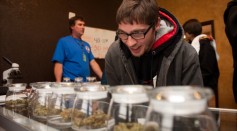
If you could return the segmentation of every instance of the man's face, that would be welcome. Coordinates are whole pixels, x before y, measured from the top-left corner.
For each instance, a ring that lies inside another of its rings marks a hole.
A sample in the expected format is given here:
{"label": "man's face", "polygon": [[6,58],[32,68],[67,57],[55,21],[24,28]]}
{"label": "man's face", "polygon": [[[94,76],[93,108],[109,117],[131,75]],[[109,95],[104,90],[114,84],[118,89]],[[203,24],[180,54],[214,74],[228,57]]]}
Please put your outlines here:
{"label": "man's face", "polygon": [[75,25],[71,27],[72,31],[73,34],[79,37],[80,37],[84,34],[85,26],[85,22],[84,21],[76,20],[75,23]]}
{"label": "man's face", "polygon": [[124,44],[128,47],[133,56],[138,57],[139,57],[150,50],[155,41],[155,31],[153,27],[149,28],[151,25],[139,24],[135,23],[131,24],[127,23],[122,23],[118,25],[118,32],[121,33],[129,34],[144,33],[147,31],[146,35],[145,33],[145,38],[139,39],[135,39],[130,36],[129,35],[127,39],[121,39]]}

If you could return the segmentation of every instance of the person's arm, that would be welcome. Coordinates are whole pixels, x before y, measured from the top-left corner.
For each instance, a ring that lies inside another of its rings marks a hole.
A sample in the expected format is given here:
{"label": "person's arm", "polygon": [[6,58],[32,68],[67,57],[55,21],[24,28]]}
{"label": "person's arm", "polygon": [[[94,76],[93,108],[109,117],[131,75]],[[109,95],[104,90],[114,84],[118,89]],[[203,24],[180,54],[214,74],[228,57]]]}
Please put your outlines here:
{"label": "person's arm", "polygon": [[92,69],[99,78],[102,79],[102,71],[100,67],[97,62],[93,59],[93,60],[90,61],[90,65]]}
{"label": "person's arm", "polygon": [[56,81],[57,82],[61,82],[62,75],[63,69],[63,65],[61,63],[55,62],[54,67],[54,73]]}
{"label": "person's arm", "polygon": [[213,88],[217,88],[219,75],[219,71],[218,64],[215,51],[212,45],[211,44],[209,39],[205,38],[200,40],[200,46],[199,57],[200,65],[202,73],[203,80],[204,84],[204,86],[212,87]]}
{"label": "person's arm", "polygon": [[183,45],[187,47],[184,48],[183,54],[184,52],[183,56],[185,56],[182,61],[183,62],[182,73],[182,78],[181,76],[182,81],[181,85],[194,85],[203,87],[203,80],[202,76],[201,71],[199,60],[198,54],[197,53],[195,49],[189,44],[185,42]]}

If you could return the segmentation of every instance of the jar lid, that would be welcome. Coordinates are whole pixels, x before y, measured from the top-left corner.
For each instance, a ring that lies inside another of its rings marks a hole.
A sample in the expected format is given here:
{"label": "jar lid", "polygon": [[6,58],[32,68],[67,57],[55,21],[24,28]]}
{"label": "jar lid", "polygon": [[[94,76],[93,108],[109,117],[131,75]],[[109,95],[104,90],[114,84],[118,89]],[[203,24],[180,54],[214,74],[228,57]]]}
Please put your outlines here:
{"label": "jar lid", "polygon": [[210,99],[213,94],[210,88],[204,88],[189,86],[170,86],[168,87],[160,87],[151,92],[151,97],[150,106],[154,108],[155,111],[165,114],[180,115],[187,115],[199,113],[203,112],[207,107],[207,100]]}
{"label": "jar lid", "polygon": [[88,99],[93,100],[107,98],[107,95],[108,91],[107,86],[102,85],[94,83],[93,85],[92,83],[90,84],[82,85],[81,87],[77,87],[73,89],[76,91],[77,95],[78,98],[83,99]]}
{"label": "jar lid", "polygon": [[37,88],[36,93],[43,94],[53,93],[53,90],[56,90],[53,88],[44,88],[42,89],[38,89]]}
{"label": "jar lid", "polygon": [[26,83],[13,83],[15,84],[10,84],[8,87],[10,92],[11,91],[16,91],[14,90],[18,91],[21,90],[25,90],[27,85]]}
{"label": "jar lid", "polygon": [[86,81],[89,82],[95,82],[96,81],[96,77],[86,77]]}
{"label": "jar lid", "polygon": [[51,82],[46,82],[48,81],[44,82],[38,82],[30,83],[30,85],[32,88],[33,89],[43,89],[46,88],[44,89],[51,88],[50,85],[53,83]]}
{"label": "jar lid", "polygon": [[51,87],[57,88],[68,87],[73,87],[71,88],[77,87],[82,85],[80,83],[68,82],[53,82],[52,84],[51,82]]}
{"label": "jar lid", "polygon": [[74,88],[62,87],[60,88],[54,88],[52,91],[52,93],[59,94],[75,94],[76,92],[75,93]]}
{"label": "jar lid", "polygon": [[119,85],[121,86],[117,86],[111,87],[109,90],[111,94],[112,92],[112,97],[114,102],[121,103],[134,104],[148,102],[149,100],[149,98],[147,94],[149,90],[153,89],[153,87],[152,86],[138,85]]}

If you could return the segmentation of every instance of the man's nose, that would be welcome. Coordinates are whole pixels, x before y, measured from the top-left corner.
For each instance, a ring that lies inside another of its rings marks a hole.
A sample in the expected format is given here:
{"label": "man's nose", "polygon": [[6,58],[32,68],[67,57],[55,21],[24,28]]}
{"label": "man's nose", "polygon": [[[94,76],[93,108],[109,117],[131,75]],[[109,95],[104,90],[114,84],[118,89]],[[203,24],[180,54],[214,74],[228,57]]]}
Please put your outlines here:
{"label": "man's nose", "polygon": [[134,46],[137,42],[135,39],[130,36],[128,36],[128,38],[126,42],[128,47],[130,47]]}

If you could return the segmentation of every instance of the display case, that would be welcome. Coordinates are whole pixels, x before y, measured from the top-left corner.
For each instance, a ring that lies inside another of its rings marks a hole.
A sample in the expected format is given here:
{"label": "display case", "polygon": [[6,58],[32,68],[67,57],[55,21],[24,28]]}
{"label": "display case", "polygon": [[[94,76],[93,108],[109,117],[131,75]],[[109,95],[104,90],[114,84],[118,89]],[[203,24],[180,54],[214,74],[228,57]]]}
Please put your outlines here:
{"label": "display case", "polygon": [[[49,126],[45,123],[43,123],[39,122],[28,116],[26,115],[28,114],[20,114],[13,110],[7,109],[6,107],[2,106],[0,106],[0,130],[7,131],[12,131],[16,130],[19,131],[59,131],[59,130]],[[216,108],[209,108],[209,109],[213,114],[218,125],[219,131],[236,131],[237,129],[237,111],[236,109]],[[64,130],[66,131],[72,131],[71,127],[67,129]]]}
{"label": "display case", "polygon": [[27,114],[20,114],[15,111],[16,110],[7,109],[6,107],[2,107],[1,105],[0,110],[0,130],[7,131],[41,131],[58,131],[58,130],[53,128],[49,126],[46,125],[48,124],[37,122],[39,121],[34,120],[27,116]]}

